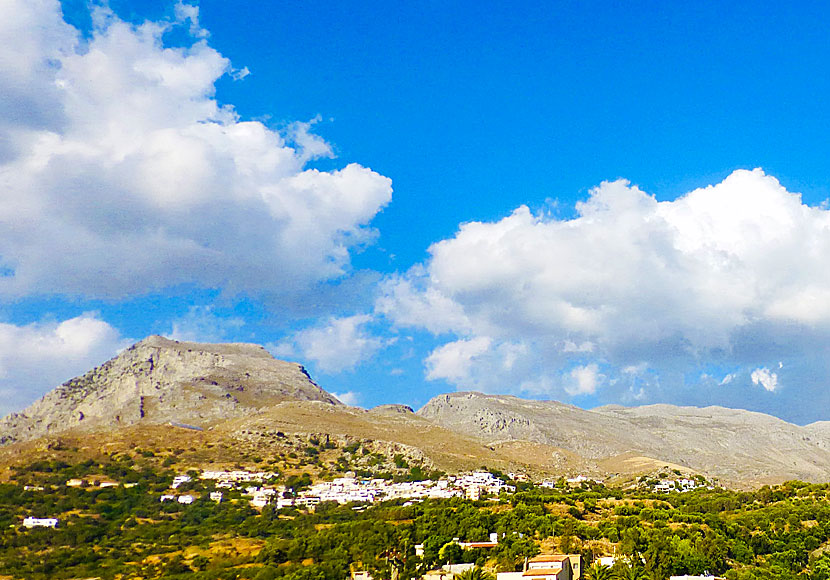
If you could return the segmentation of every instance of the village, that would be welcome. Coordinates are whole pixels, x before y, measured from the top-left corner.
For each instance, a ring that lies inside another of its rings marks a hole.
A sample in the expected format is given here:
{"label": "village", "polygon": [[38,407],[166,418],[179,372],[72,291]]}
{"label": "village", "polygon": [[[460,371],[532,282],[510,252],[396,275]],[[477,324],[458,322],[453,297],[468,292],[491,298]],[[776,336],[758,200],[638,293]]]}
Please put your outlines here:
{"label": "village", "polygon": [[[387,479],[358,477],[351,473],[326,481],[313,482],[307,476],[300,485],[271,471],[224,470],[206,469],[174,475],[167,489],[157,497],[160,502],[174,502],[185,506],[199,502],[205,506],[205,500],[218,504],[224,501],[245,502],[259,511],[269,508],[276,510],[293,509],[314,512],[319,505],[326,502],[347,505],[357,512],[382,501],[401,501],[403,506],[429,499],[499,500],[517,491],[515,483],[533,485],[525,474],[507,473],[501,477],[484,469],[430,480],[397,482]],[[581,554],[548,553],[526,558],[521,571],[498,572],[493,580],[577,580],[594,577],[593,572],[584,569]],[[639,489],[657,493],[682,493],[711,486],[703,477],[688,478],[675,474],[659,473],[655,477],[641,478],[636,484]],[[604,485],[603,480],[585,475],[539,481],[535,485],[565,493]],[[476,563],[452,563],[448,561],[422,574],[420,580],[452,580],[475,567]],[[132,487],[136,484],[122,483],[106,477],[91,476],[65,480],[66,488],[99,489],[121,486]],[[458,545],[459,550],[489,550],[499,546],[500,536],[491,532],[487,541],[464,542],[457,538],[448,543]],[[61,524],[56,517],[37,518],[25,517],[22,528],[56,528]],[[612,555],[596,557],[589,568],[614,566],[618,558]],[[350,580],[373,580],[372,575],[366,570],[352,569]],[[671,580],[718,580],[716,576],[672,576]],[[23,491],[34,493],[42,492],[45,486],[26,484]],[[424,546],[419,544],[414,547],[416,556],[424,556]]]}
{"label": "village", "polygon": [[[481,470],[455,476],[445,476],[437,480],[399,482],[378,478],[366,479],[349,475],[315,483],[304,489],[292,490],[281,484],[270,483],[280,475],[273,472],[238,470],[204,470],[200,473],[181,474],[174,476],[168,493],[160,494],[159,501],[189,505],[203,495],[189,489],[181,493],[177,492],[185,483],[190,488],[194,487],[195,481],[212,482],[213,491],[207,493],[209,500],[218,503],[226,499],[223,490],[240,492],[254,508],[260,509],[272,505],[275,509],[292,508],[313,510],[320,502],[334,502],[341,504],[365,504],[393,500],[420,501],[426,499],[447,499],[455,497],[471,500],[498,499],[500,494],[516,492],[516,488],[490,472]],[[681,478],[641,479],[639,485],[644,489],[657,493],[686,492],[702,488],[713,489],[703,478]],[[581,475],[569,478],[547,479],[537,484],[542,487],[566,491],[584,485],[600,485],[603,480]],[[88,479],[73,478],[64,482],[67,487],[102,488],[123,486],[129,488],[136,484],[123,484],[113,480],[92,478]],[[24,527],[56,527],[60,521],[55,517],[42,518],[26,517],[23,523]],[[528,481],[527,475],[510,473],[507,477],[516,481]],[[44,487],[25,485],[25,491],[42,491]]]}
{"label": "village", "polygon": [[[514,492],[516,487],[507,484],[501,479],[486,471],[480,471],[458,476],[450,476],[437,480],[428,480],[412,482],[394,482],[383,479],[361,479],[354,477],[341,477],[316,483],[300,491],[289,490],[285,485],[267,484],[278,475],[270,472],[227,471],[203,471],[198,478],[202,480],[212,480],[216,489],[235,489],[247,496],[252,507],[261,508],[272,504],[277,509],[293,507],[311,509],[322,502],[369,504],[379,501],[396,500],[448,499],[454,497],[476,500],[486,497],[498,497],[501,492]],[[170,493],[161,495],[160,501],[177,501],[184,504],[191,504],[197,498],[191,493],[178,494]],[[174,490],[193,480],[191,475],[177,475],[170,486]],[[209,495],[210,499],[217,502],[223,501],[222,491],[212,491]]]}
{"label": "village", "polygon": [[[159,501],[191,505],[205,495],[212,502],[219,503],[226,499],[226,494],[247,500],[251,507],[260,510],[270,506],[274,509],[292,508],[313,511],[322,502],[335,502],[340,505],[354,504],[353,510],[362,510],[377,501],[404,500],[403,506],[427,499],[463,498],[472,501],[486,499],[498,500],[501,494],[515,492],[517,488],[490,472],[482,470],[431,480],[399,482],[378,478],[360,478],[350,474],[327,481],[310,482],[298,489],[275,483],[280,474],[274,472],[238,470],[192,470],[187,473],[174,476],[167,492],[159,495]],[[541,554],[526,560],[521,571],[497,573],[495,580],[581,580],[583,576],[582,556],[578,554]],[[638,482],[639,487],[655,493],[686,492],[702,488],[713,488],[702,478],[668,477],[644,478]],[[602,480],[583,475],[567,478],[547,479],[537,483],[541,487],[563,491],[603,484]],[[453,580],[459,575],[474,568],[474,563],[448,563],[424,573],[420,580]],[[66,487],[103,488],[120,486],[119,482],[104,478],[73,479],[65,481]],[[499,545],[498,533],[490,533],[488,541],[464,542],[455,537],[452,542],[462,549],[492,549]],[[55,528],[60,524],[57,517],[44,518],[26,517],[23,522],[23,528]],[[616,556],[602,556],[591,565],[610,568],[616,561]],[[372,574],[364,570],[352,570],[350,580],[373,580]],[[714,576],[672,576],[670,580],[720,580]],[[529,482],[525,474],[508,473],[510,481]],[[415,545],[416,556],[424,556],[424,545]],[[44,487],[27,485],[26,491],[42,491]],[[128,488],[135,484],[122,484]]]}

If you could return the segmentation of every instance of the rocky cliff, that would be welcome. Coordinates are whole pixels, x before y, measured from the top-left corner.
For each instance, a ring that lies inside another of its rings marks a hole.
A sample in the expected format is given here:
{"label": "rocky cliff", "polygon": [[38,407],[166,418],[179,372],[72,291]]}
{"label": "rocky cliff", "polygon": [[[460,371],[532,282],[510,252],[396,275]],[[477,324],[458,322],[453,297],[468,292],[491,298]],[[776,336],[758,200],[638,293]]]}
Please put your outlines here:
{"label": "rocky cliff", "polygon": [[636,407],[609,406],[586,410],[552,401],[529,401],[509,396],[474,393],[454,393],[437,396],[427,403],[417,414],[445,427],[489,443],[524,440],[558,447],[590,459],[601,460],[616,456],[636,454],[683,466],[731,481],[760,483],[788,479],[815,481],[830,481],[830,429],[824,423],[801,427],[765,414],[719,407],[702,408],[655,405]]}
{"label": "rocky cliff", "polygon": [[339,406],[339,401],[316,385],[300,364],[276,360],[262,346],[251,344],[207,344],[172,341],[158,336],[152,336],[136,344],[102,365],[61,385],[21,412],[12,414],[0,420],[0,444],[30,439],[74,428],[88,430],[128,425],[140,422],[151,423],[173,422],[204,426],[220,420],[242,415],[285,400],[311,400]]}

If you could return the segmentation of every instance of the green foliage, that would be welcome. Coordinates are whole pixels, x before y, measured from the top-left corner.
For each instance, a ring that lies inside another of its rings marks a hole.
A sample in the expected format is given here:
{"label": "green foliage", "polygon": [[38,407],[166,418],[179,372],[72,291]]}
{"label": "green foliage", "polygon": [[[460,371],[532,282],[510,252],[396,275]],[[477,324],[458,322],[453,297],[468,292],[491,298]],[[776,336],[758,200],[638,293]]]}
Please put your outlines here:
{"label": "green foliage", "polygon": [[454,564],[462,562],[463,551],[462,547],[456,542],[452,541],[444,544],[439,551],[439,560],[441,563]]}
{"label": "green foliage", "polygon": [[598,562],[595,562],[585,569],[585,576],[586,580],[611,580],[614,578],[614,574],[610,566],[603,565]]}
{"label": "green foliage", "polygon": [[475,566],[471,568],[454,575],[453,580],[496,580],[495,575],[479,566]]}
{"label": "green foliage", "polygon": [[[576,490],[528,488],[500,501],[428,500],[404,507],[401,501],[388,502],[360,511],[328,501],[312,513],[266,507],[258,513],[238,492],[229,491],[220,505],[206,499],[213,484],[196,479],[185,486],[200,498],[190,505],[157,501],[172,480],[172,470],[141,467],[125,454],[102,461],[66,462],[42,460],[16,470],[12,484],[0,484],[0,570],[16,579],[133,578],[344,580],[352,569],[368,570],[378,578],[411,580],[440,562],[474,562],[496,570],[520,570],[525,559],[538,553],[541,539],[551,541],[563,552],[584,554],[587,561],[613,543],[619,558],[612,571],[618,579],[667,578],[671,575],[712,573],[734,580],[771,579],[830,580],[830,558],[818,548],[830,544],[830,507],[827,486],[793,482],[752,492],[709,490],[659,495],[589,486]],[[67,479],[99,477],[138,484],[133,487],[66,487]],[[210,549],[219,539],[253,541],[262,549],[246,556],[229,549]],[[60,517],[58,529],[24,529],[21,521],[25,516]],[[484,541],[490,532],[499,532],[499,545],[493,550],[465,550],[455,541]],[[421,479],[428,475],[420,465],[409,465],[401,455],[393,477]],[[296,494],[311,484],[310,475],[286,477],[286,486]],[[608,570],[595,564],[585,569],[585,579],[608,577]],[[343,449],[345,461],[366,449],[354,444]],[[134,454],[139,460],[155,459],[139,449]],[[424,544],[423,558],[415,555],[414,544]],[[23,490],[23,485],[42,485],[43,491]],[[184,554],[194,546],[199,555],[188,559]],[[381,460],[368,452],[364,460]],[[479,565],[470,573],[485,574]],[[314,449],[326,447],[319,440]],[[487,580],[481,577],[457,580]]]}
{"label": "green foliage", "polygon": [[300,476],[293,475],[288,477],[285,483],[286,488],[294,495],[306,489],[312,485],[311,477],[308,473],[304,473]]}

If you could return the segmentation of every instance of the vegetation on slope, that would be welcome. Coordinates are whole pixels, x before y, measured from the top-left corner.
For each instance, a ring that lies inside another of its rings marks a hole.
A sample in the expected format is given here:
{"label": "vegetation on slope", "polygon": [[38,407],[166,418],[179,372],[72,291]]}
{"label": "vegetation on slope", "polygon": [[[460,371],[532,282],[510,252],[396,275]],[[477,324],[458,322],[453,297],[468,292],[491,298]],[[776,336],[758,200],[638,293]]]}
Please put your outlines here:
{"label": "vegetation on slope", "polygon": [[[823,552],[830,539],[830,486],[793,482],[752,492],[707,490],[661,495],[586,485],[573,491],[520,486],[524,490],[492,500],[431,500],[404,506],[399,500],[361,509],[354,505],[320,504],[315,512],[251,508],[240,492],[229,491],[218,505],[207,497],[214,483],[195,479],[178,490],[197,497],[191,505],[159,501],[175,474],[172,469],[150,463],[141,465],[124,453],[98,461],[77,462],[43,461],[16,468],[11,483],[0,484],[0,570],[14,578],[38,579],[96,577],[107,579],[137,578],[344,580],[352,570],[369,570],[377,578],[413,578],[442,562],[476,562],[488,571],[519,570],[525,557],[541,552],[582,553],[586,570],[596,557],[614,552],[621,557],[616,572],[633,569],[643,578],[664,579],[673,574],[712,572],[734,580],[761,578],[819,580],[830,578],[830,556]],[[493,550],[464,550],[452,541],[482,541],[492,532],[499,533],[499,545]],[[21,523],[26,516],[61,518],[57,529],[25,529]],[[75,478],[119,481],[116,487],[66,487],[66,480]],[[282,483],[301,484],[297,475],[284,475]],[[424,544],[424,557],[415,556],[415,544]],[[44,487],[25,490],[24,485]]]}

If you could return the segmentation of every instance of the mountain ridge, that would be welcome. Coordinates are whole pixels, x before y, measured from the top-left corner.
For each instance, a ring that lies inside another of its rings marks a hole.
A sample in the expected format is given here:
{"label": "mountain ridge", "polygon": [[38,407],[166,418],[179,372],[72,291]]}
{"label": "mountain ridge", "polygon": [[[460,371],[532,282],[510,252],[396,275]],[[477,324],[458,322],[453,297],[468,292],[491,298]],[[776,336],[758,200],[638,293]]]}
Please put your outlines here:
{"label": "mountain ridge", "polygon": [[7,445],[65,433],[113,432],[136,425],[185,424],[208,430],[230,441],[244,441],[254,432],[258,441],[274,440],[277,432],[320,433],[343,439],[356,438],[377,441],[382,449],[419,449],[446,469],[491,465],[542,476],[578,472],[600,477],[626,476],[671,467],[743,485],[781,482],[787,479],[830,481],[830,420],[801,427],[767,414],[716,406],[688,407],[660,404],[631,407],[608,405],[588,410],[557,401],[528,400],[510,395],[490,395],[472,391],[438,394],[416,412],[404,404],[388,404],[365,410],[344,405],[314,382],[301,364],[277,360],[260,345],[241,343],[192,343],[151,336],[83,375],[67,381],[19,413],[0,419],[0,445]]}
{"label": "mountain ridge", "polygon": [[597,461],[634,452],[734,481],[750,479],[757,482],[783,478],[830,481],[830,425],[799,426],[767,414],[723,407],[682,407],[664,404],[635,407],[610,406],[587,410],[553,401],[528,401],[515,397],[463,392],[436,396],[417,412],[446,427],[487,442],[524,439],[558,447]]}

